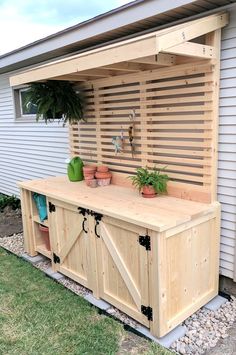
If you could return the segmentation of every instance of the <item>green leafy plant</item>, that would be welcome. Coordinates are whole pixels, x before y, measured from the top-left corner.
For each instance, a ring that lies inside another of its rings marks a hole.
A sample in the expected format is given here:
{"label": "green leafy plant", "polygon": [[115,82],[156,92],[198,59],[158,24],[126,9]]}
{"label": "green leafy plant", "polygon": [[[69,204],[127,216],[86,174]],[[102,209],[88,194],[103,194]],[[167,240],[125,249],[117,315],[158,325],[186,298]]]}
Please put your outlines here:
{"label": "green leafy plant", "polygon": [[157,194],[162,194],[167,192],[167,183],[169,179],[168,175],[161,172],[165,169],[153,169],[152,171],[147,168],[138,168],[136,171],[136,175],[128,177],[132,180],[132,183],[139,191],[140,192],[144,186],[153,186],[154,189]]}
{"label": "green leafy plant", "polygon": [[2,194],[0,194],[0,211],[3,211],[6,206],[11,206],[13,210],[20,208],[20,201],[17,197],[13,195],[14,196],[9,196]]}
{"label": "green leafy plant", "polygon": [[82,99],[80,93],[74,90],[73,86],[70,82],[64,81],[56,81],[50,80],[45,82],[38,82],[32,83],[27,91],[25,103],[26,108],[33,104],[36,109],[36,117],[37,121],[42,118],[46,122],[56,119],[61,119],[64,126],[68,120],[69,123],[75,123],[83,119],[83,114]]}

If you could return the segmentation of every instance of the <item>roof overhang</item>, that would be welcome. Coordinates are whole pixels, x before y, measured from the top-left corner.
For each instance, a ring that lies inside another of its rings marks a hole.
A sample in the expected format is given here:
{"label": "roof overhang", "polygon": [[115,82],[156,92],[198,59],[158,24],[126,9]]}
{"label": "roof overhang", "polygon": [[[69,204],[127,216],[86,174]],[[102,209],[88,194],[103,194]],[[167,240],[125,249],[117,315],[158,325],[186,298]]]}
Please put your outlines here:
{"label": "roof overhang", "polygon": [[83,81],[93,78],[110,76],[132,71],[146,70],[148,66],[162,66],[175,64],[175,56],[185,56],[196,57],[205,59],[214,58],[215,54],[213,47],[203,44],[191,42],[193,40],[208,33],[218,30],[228,24],[228,13],[219,13],[219,14],[208,16],[197,20],[191,21],[162,30],[157,31],[113,44],[105,46],[63,59],[51,62],[17,74],[10,77],[10,85],[15,86],[37,81],[48,80],[60,80]]}

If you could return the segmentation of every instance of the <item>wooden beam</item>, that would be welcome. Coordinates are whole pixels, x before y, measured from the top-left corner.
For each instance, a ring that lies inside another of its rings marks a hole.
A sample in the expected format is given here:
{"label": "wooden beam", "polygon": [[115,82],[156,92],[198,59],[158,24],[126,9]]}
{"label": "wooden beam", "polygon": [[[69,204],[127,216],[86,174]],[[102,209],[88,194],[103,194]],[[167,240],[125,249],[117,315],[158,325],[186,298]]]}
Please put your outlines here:
{"label": "wooden beam", "polygon": [[94,50],[65,59],[60,60],[28,70],[10,77],[10,85],[13,86],[45,79],[51,79],[60,76],[105,66],[146,56],[156,54],[156,35],[155,33],[148,37],[145,36],[132,41],[131,40],[118,43]]}
{"label": "wooden beam", "polygon": [[99,77],[108,77],[116,75],[116,71],[109,68],[105,69],[106,68],[100,68],[96,69],[92,69],[84,71],[79,71],[81,72],[76,73],[76,75]]}
{"label": "wooden beam", "polygon": [[102,68],[107,69],[111,69],[124,72],[125,71],[130,73],[135,72],[143,71],[151,69],[155,66],[151,65],[146,65],[141,63],[127,62],[120,62],[122,63],[113,64]]}
{"label": "wooden beam", "polygon": [[160,54],[170,48],[205,34],[221,28],[228,24],[228,16],[225,12],[224,14],[212,15],[199,20],[192,21],[166,29],[154,32],[127,40],[116,43],[92,50],[76,55],[33,68],[21,73],[16,74],[10,77],[10,85],[14,86],[36,81],[55,78],[55,77],[62,76],[77,72],[81,72],[92,69],[104,67],[122,62],[132,61],[137,62],[138,59],[145,57],[155,56],[160,53],[154,62],[163,66],[167,65],[168,60],[173,60],[165,54]]}
{"label": "wooden beam", "polygon": [[158,53],[160,54],[145,57],[136,59],[131,61],[131,62],[136,63],[149,64],[161,66],[170,66],[175,65],[176,61],[176,57],[173,55],[162,53]]}
{"label": "wooden beam", "polygon": [[93,79],[90,78],[92,77],[79,77],[81,76],[70,74],[72,75],[64,75],[51,78],[49,79],[52,80],[73,81],[77,81],[86,82]]}
{"label": "wooden beam", "polygon": [[215,58],[215,52],[214,47],[206,45],[202,45],[197,43],[189,42],[185,42],[167,49],[163,51],[165,52],[172,53],[172,54],[179,55],[194,57],[196,57],[206,59],[210,59]]}
{"label": "wooden beam", "polygon": [[225,26],[229,23],[229,18],[228,13],[221,13],[223,14],[214,15],[202,18],[202,19],[189,22],[182,25],[182,27],[176,27],[170,28],[168,32],[163,33],[161,30],[157,36],[157,42],[158,52],[162,52],[172,47],[185,42],[189,41],[193,39],[211,32],[221,28]]}

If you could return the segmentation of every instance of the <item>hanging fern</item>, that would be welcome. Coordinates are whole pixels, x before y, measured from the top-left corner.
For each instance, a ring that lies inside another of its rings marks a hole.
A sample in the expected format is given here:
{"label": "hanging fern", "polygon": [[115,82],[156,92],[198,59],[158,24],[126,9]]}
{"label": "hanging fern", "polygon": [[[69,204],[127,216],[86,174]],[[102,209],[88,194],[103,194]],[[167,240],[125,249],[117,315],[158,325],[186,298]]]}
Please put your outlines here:
{"label": "hanging fern", "polygon": [[79,93],[75,91],[71,83],[66,81],[55,81],[51,80],[46,82],[36,82],[31,84],[26,96],[26,105],[37,105],[36,120],[42,119],[46,122],[56,119],[61,119],[64,126],[67,121],[71,124],[75,123],[83,119],[83,112],[82,101],[81,97]]}

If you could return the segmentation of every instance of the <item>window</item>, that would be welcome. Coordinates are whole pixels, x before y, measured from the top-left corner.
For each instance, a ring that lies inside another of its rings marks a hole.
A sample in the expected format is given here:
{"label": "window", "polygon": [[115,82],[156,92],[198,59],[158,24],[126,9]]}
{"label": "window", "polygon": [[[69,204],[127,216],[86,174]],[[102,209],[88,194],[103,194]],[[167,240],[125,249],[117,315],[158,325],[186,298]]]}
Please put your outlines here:
{"label": "window", "polygon": [[35,120],[36,116],[36,114],[37,106],[33,104],[29,103],[28,104],[26,103],[27,93],[28,88],[26,87],[20,87],[22,88],[14,89],[13,93],[14,97],[15,113],[16,119],[20,119],[21,118],[26,119],[30,119],[30,118]]}
{"label": "window", "polygon": [[21,116],[30,115],[36,115],[37,109],[37,105],[33,104],[29,102],[27,103],[26,101],[27,97],[27,93],[28,89],[26,88],[22,89],[19,89],[20,107],[21,112]]}

